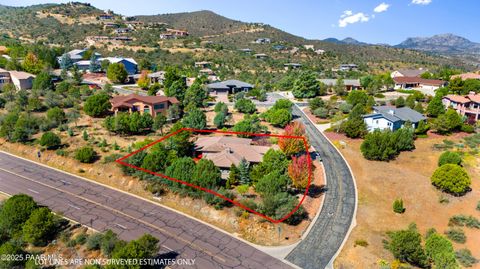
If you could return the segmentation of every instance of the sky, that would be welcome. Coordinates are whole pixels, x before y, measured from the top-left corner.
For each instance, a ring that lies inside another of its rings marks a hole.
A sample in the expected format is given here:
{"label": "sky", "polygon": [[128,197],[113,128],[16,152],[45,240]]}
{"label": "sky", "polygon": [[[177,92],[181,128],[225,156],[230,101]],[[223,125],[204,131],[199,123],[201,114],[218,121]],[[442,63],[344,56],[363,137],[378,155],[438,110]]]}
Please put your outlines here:
{"label": "sky", "polygon": [[[147,15],[205,10],[210,10],[229,18],[249,22],[260,22],[269,24],[284,31],[310,39],[322,39],[332,37],[342,39],[348,37],[352,37],[360,41],[371,43],[387,43],[393,45],[398,44],[409,37],[423,37],[446,33],[451,33],[462,36],[476,42],[480,42],[480,21],[478,14],[480,4],[479,0],[239,0],[123,0],[90,0],[89,3],[101,9],[110,9],[117,13],[125,15]],[[43,3],[64,3],[69,1],[57,0],[0,0],[0,4],[12,6],[24,6]]]}

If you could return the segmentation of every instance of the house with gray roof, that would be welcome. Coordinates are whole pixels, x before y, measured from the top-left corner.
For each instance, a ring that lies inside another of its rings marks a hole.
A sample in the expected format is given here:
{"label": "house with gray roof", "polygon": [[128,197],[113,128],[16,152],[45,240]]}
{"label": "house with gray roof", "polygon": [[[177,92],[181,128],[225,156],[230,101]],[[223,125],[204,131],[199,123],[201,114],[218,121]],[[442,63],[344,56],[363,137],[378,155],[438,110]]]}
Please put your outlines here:
{"label": "house with gray roof", "polygon": [[399,108],[388,106],[373,106],[373,114],[364,115],[363,118],[368,130],[371,132],[375,130],[383,130],[388,129],[392,131],[395,131],[403,127],[407,122],[411,123],[413,128],[417,128],[420,121],[425,121],[426,117],[418,112],[408,107],[403,107]]}
{"label": "house with gray roof", "polygon": [[[359,79],[345,79],[344,78],[343,83],[345,86],[346,91],[362,89],[361,84]],[[337,79],[319,79],[319,81],[323,83],[329,87],[330,88],[334,87],[337,83]]]}
{"label": "house with gray roof", "polygon": [[227,80],[225,81],[208,84],[207,87],[211,92],[219,93],[220,92],[233,94],[242,91],[249,91],[254,88],[251,84],[237,80]]}

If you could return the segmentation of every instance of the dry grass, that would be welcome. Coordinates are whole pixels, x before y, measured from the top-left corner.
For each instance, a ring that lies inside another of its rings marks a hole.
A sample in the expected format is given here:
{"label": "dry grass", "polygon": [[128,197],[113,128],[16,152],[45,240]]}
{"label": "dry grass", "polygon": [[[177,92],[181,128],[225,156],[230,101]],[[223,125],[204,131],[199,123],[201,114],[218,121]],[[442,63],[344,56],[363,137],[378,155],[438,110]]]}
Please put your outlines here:
{"label": "dry grass", "polygon": [[[442,234],[448,227],[448,219],[455,214],[462,214],[478,216],[478,212],[475,208],[480,196],[480,184],[478,176],[480,172],[480,161],[478,157],[472,158],[465,166],[472,179],[472,191],[463,197],[455,197],[443,194],[434,188],[430,183],[430,177],[436,168],[438,158],[441,152],[432,150],[433,144],[442,142],[445,137],[436,137],[416,140],[416,147],[414,151],[401,153],[397,160],[389,162],[375,162],[366,160],[362,157],[359,149],[361,141],[342,138],[348,145],[340,150],[351,166],[357,183],[359,197],[357,214],[356,218],[357,224],[336,262],[337,268],[376,268],[379,259],[393,260],[393,258],[389,252],[383,248],[382,241],[385,237],[385,231],[403,229],[413,222],[417,224],[421,233],[425,234],[426,230],[433,227]],[[479,230],[465,229],[467,240],[466,244],[454,244],[456,249],[465,248],[470,249],[475,257],[480,257],[480,234]],[[392,209],[392,203],[397,198],[402,198],[406,209],[404,214],[395,214]],[[366,247],[355,247],[355,240],[364,240],[370,244]],[[441,197],[447,197],[450,202],[446,204],[438,202]],[[459,138],[448,138],[458,142]]]}

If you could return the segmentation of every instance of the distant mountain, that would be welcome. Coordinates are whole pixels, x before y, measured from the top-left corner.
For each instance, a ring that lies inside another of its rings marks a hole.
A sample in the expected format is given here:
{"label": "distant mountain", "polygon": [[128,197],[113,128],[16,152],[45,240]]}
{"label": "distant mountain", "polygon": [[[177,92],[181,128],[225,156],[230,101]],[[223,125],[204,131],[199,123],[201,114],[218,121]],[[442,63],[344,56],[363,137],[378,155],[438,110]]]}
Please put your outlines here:
{"label": "distant mountain", "polygon": [[359,41],[353,38],[349,37],[346,38],[342,40],[340,40],[336,38],[331,38],[323,39],[322,41],[331,43],[340,44],[357,45],[369,45],[368,43],[362,42]]}
{"label": "distant mountain", "polygon": [[443,34],[430,37],[419,37],[409,38],[395,47],[400,48],[411,49],[430,52],[433,52],[441,54],[450,54],[454,55],[463,54],[476,54],[480,55],[480,43],[476,43],[469,40],[463,37],[458,36],[451,34]]}

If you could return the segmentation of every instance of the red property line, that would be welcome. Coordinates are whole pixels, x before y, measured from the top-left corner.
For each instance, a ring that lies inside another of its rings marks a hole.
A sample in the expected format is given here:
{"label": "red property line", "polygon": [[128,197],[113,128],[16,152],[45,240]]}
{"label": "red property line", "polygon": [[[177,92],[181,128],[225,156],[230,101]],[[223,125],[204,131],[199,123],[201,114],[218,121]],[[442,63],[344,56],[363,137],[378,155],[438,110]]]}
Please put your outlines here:
{"label": "red property line", "polygon": [[[182,128],[174,132],[163,137],[158,140],[151,143],[114,161],[122,165],[160,177],[194,188],[201,190],[221,198],[254,214],[264,218],[273,223],[280,223],[292,216],[300,207],[304,201],[308,193],[311,184],[312,172],[312,161],[308,149],[309,149],[307,141],[304,136],[291,136],[271,134],[266,134],[242,132],[237,132],[214,130],[204,130],[188,128]],[[202,133],[217,133],[235,135],[242,135],[266,137],[272,137],[296,139],[300,139],[303,141],[307,154],[306,153],[309,172],[308,177],[308,183],[302,198],[298,204],[290,213],[278,220],[273,219],[250,208],[215,191],[183,181],[179,179],[173,178],[163,174],[155,172],[124,162],[124,160],[160,142],[183,131]]]}

